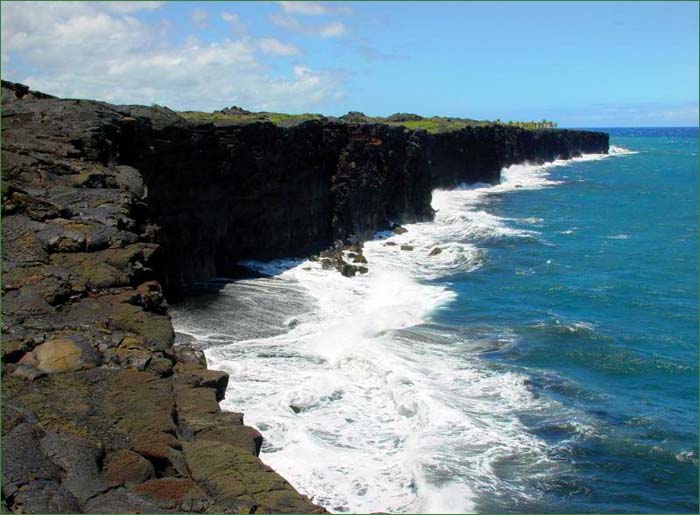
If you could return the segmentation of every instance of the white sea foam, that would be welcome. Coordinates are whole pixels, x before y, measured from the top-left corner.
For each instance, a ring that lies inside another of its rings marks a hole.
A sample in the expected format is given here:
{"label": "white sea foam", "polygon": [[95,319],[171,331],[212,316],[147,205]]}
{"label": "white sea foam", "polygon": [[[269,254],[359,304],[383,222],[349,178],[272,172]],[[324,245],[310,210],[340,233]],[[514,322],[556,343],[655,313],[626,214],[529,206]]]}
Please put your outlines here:
{"label": "white sea foam", "polygon": [[[464,513],[479,510],[483,500],[502,498],[526,504],[536,490],[526,485],[562,471],[566,465],[551,457],[551,449],[522,425],[520,414],[552,412],[552,402],[532,395],[523,374],[494,368],[474,354],[466,356],[458,337],[448,331],[428,331],[421,326],[434,311],[456,299],[449,285],[426,281],[480,268],[486,257],[483,243],[507,238],[537,238],[537,231],[513,228],[509,221],[486,212],[490,197],[522,189],[541,189],[559,184],[549,176],[551,169],[571,162],[557,161],[544,165],[514,165],[503,170],[501,184],[465,186],[451,191],[434,191],[432,205],[437,212],[434,222],[409,225],[405,234],[384,233],[364,245],[370,273],[351,278],[321,268],[318,263],[286,261],[246,264],[275,277],[242,281],[224,287],[221,294],[235,299],[234,307],[217,311],[217,319],[207,321],[177,309],[173,312],[176,329],[190,334],[210,347],[205,351],[211,367],[229,372],[231,379],[223,408],[246,412],[246,422],[258,428],[265,436],[262,458],[300,490],[333,512],[378,512]],[[603,159],[605,154],[577,157],[574,162]],[[540,219],[525,219],[523,224],[537,225]],[[270,334],[256,325],[275,326]],[[589,329],[583,324],[573,325],[572,330]],[[611,146],[611,155],[626,154]],[[583,421],[581,431],[591,431]],[[429,255],[437,247],[441,253]]]}

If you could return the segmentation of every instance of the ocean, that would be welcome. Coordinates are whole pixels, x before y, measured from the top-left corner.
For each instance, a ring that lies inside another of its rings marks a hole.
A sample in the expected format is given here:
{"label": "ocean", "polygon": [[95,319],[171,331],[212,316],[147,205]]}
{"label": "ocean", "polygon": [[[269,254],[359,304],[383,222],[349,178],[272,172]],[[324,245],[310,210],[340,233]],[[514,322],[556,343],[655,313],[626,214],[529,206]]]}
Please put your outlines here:
{"label": "ocean", "polygon": [[349,279],[305,259],[245,264],[270,276],[234,281],[215,280],[172,310],[176,331],[191,336],[206,353],[210,367],[231,373],[224,409],[244,412],[246,423],[257,427],[265,437],[261,457],[301,491],[332,512],[483,513],[538,512],[622,512],[645,513],[698,512],[698,128],[640,129],[603,129],[611,135],[611,155],[590,155],[546,165],[514,165],[502,171],[501,185],[475,185],[433,193],[434,222],[409,225],[405,234],[383,233],[364,245],[370,273]]}

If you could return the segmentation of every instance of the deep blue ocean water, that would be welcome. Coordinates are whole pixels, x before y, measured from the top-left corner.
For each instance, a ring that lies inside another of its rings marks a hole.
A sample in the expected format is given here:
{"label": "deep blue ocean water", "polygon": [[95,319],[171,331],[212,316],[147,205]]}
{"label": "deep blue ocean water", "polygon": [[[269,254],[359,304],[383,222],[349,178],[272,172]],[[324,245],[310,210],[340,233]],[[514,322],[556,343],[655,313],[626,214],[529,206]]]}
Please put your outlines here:
{"label": "deep blue ocean water", "polygon": [[205,348],[210,365],[232,375],[223,408],[245,412],[247,421],[265,436],[261,457],[301,491],[332,512],[461,513],[643,513],[698,512],[698,129],[604,129],[611,135],[611,156],[589,156],[544,167],[519,165],[503,171],[500,186],[479,185],[433,193],[434,222],[408,225],[405,235],[382,234],[364,246],[370,273],[350,279],[306,259],[246,264],[271,276],[217,284],[214,292],[179,305],[173,311],[175,327]]}
{"label": "deep blue ocean water", "polygon": [[[611,135],[611,143],[638,153],[550,169],[550,179],[563,182],[551,188],[518,191],[492,198],[485,210],[501,218],[520,220],[536,218],[537,239],[516,239],[481,244],[489,253],[481,269],[447,278],[459,298],[434,314],[433,323],[470,328],[476,324],[485,338],[497,333],[514,336],[505,347],[487,353],[488,360],[504,367],[520,369],[531,378],[531,390],[580,411],[594,429],[590,437],[578,438],[564,445],[561,458],[574,464],[572,469],[546,486],[548,494],[531,508],[543,511],[582,512],[698,512],[698,129],[603,129]],[[572,428],[566,424],[539,423],[535,415],[525,425],[554,446],[570,439]],[[532,224],[511,224],[533,230]],[[495,502],[494,509],[509,507]]]}

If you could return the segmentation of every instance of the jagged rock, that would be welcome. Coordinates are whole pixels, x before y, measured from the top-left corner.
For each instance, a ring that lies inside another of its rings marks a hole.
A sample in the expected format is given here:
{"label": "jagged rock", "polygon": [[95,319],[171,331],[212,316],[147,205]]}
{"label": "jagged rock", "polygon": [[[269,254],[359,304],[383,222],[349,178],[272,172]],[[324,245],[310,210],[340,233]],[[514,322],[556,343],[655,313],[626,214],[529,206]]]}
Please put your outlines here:
{"label": "jagged rock", "polygon": [[99,463],[104,452],[90,440],[66,433],[47,432],[46,436],[41,441],[41,449],[53,462],[57,464],[65,471],[62,479],[62,483],[80,503],[84,503],[90,498],[108,489],[109,485],[99,477]]}
{"label": "jagged rock", "polygon": [[134,486],[129,489],[130,493],[134,494],[162,509],[174,510],[178,512],[202,512],[208,507],[208,497],[202,489],[190,479],[170,478],[160,478],[158,479],[152,479],[142,484]]}
{"label": "jagged rock", "polygon": [[344,264],[340,265],[339,270],[342,275],[346,277],[351,277],[355,276],[358,270],[358,267],[346,263],[342,263]]}
{"label": "jagged rock", "polygon": [[155,470],[152,464],[138,453],[127,450],[120,450],[108,456],[103,472],[104,477],[113,486],[140,484],[154,477],[155,477]]}
{"label": "jagged rock", "polygon": [[124,488],[118,488],[109,491],[104,494],[96,496],[88,501],[83,508],[84,513],[91,513],[100,514],[111,513],[115,514],[124,513],[167,513],[168,511],[158,507],[154,504],[143,499],[139,496],[129,492]]}
{"label": "jagged rock", "polygon": [[177,367],[191,367],[197,369],[205,369],[207,365],[206,358],[203,351],[199,349],[196,349],[187,344],[178,344],[176,342],[175,352],[177,363]]}
{"label": "jagged rock", "polygon": [[57,481],[47,480],[35,480],[20,489],[15,495],[13,501],[13,512],[18,513],[78,513],[81,511],[79,502],[64,485]]}
{"label": "jagged rock", "polygon": [[323,509],[313,504],[295,491],[287,482],[253,455],[240,448],[227,444],[211,445],[210,441],[194,441],[183,446],[186,461],[195,481],[206,484],[214,500],[214,505],[209,508],[216,512],[247,513],[253,511],[264,513],[268,512],[285,513],[321,513]]}
{"label": "jagged rock", "polygon": [[52,462],[41,450],[39,441],[43,434],[34,424],[21,423],[2,438],[2,494],[4,498],[12,497],[23,486],[35,480],[59,480],[61,476],[59,467]]}
{"label": "jagged rock", "polygon": [[142,177],[139,171],[132,167],[123,165],[115,167],[115,179],[118,186],[122,189],[133,193],[136,198],[143,199],[146,197],[146,188]]}
{"label": "jagged rock", "polygon": [[147,310],[153,310],[158,307],[163,303],[164,299],[161,287],[159,283],[155,281],[150,281],[143,283],[136,288],[136,293],[139,297],[139,303]]}
{"label": "jagged rock", "polygon": [[358,254],[353,260],[353,263],[367,264],[368,262],[366,258],[362,254]]}
{"label": "jagged rock", "polygon": [[223,423],[211,429],[204,430],[197,434],[197,441],[203,441],[207,440],[229,444],[244,450],[256,456],[259,456],[263,441],[263,437],[259,431],[252,427],[240,425],[232,425],[228,423]]}
{"label": "jagged rock", "polygon": [[12,375],[31,381],[35,380],[45,375],[47,373],[33,366],[24,364],[20,364],[12,373]]}
{"label": "jagged rock", "polygon": [[220,401],[224,399],[226,390],[229,380],[229,375],[224,372],[209,370],[200,366],[189,365],[184,363],[178,362],[175,366],[175,380],[195,387],[214,388],[216,400]]}

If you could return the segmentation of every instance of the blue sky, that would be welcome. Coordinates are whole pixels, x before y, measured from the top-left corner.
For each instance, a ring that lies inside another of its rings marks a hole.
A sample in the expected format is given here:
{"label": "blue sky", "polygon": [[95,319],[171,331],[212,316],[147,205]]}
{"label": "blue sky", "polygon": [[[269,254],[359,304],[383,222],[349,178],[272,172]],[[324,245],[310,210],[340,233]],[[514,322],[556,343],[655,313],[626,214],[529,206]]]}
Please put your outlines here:
{"label": "blue sky", "polygon": [[176,109],[216,109],[235,104],[249,109],[291,112],[320,112],[336,116],[355,109],[374,116],[399,112],[509,120],[551,119],[563,126],[647,126],[698,125],[698,2],[43,2],[33,7],[27,2],[2,1],[2,77],[26,83],[31,87],[61,96],[95,98],[117,103],[160,103]]}

